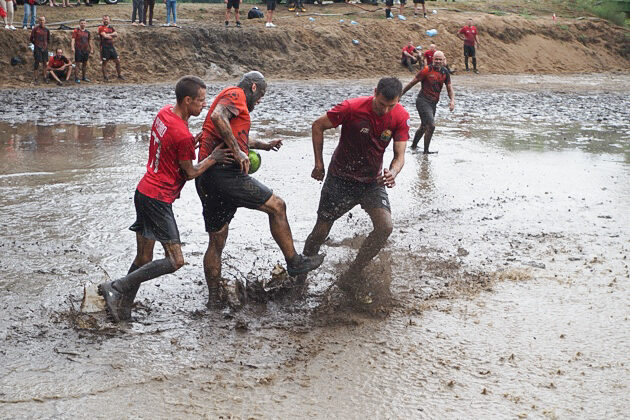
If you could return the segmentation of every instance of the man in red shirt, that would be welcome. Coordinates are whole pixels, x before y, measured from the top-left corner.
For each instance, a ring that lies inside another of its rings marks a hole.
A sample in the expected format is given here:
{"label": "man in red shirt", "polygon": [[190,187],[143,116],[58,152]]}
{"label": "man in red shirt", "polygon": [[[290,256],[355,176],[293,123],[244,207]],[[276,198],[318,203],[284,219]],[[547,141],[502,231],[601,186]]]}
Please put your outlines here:
{"label": "man in red shirt", "polygon": [[110,60],[114,61],[118,78],[122,80],[125,78],[121,74],[120,60],[114,46],[114,41],[117,39],[118,35],[114,28],[110,24],[110,19],[108,15],[104,15],[102,21],[103,24],[98,27],[98,33],[100,38],[101,48],[102,72],[104,81],[108,81],[108,78],[106,74],[106,63]]}
{"label": "man in red shirt", "polygon": [[425,64],[428,66],[432,65],[433,60],[433,56],[436,50],[436,45],[434,44],[430,44],[430,46],[428,50],[424,52]]}
{"label": "man in red shirt", "polygon": [[248,138],[251,124],[250,113],[266,92],[267,84],[262,74],[256,71],[252,71],[245,74],[237,85],[226,88],[218,94],[208,112],[202,131],[198,136],[201,142],[200,159],[217,149],[226,148],[231,150],[236,164],[216,165],[196,180],[197,191],[202,203],[205,228],[209,235],[209,243],[204,259],[204,272],[209,291],[208,307],[221,307],[225,299],[221,282],[221,255],[227,239],[229,224],[239,207],[243,207],[258,210],[268,214],[271,233],[283,254],[287,263],[287,271],[290,276],[303,274],[316,268],[323,262],[323,256],[304,257],[296,252],[290,227],[287,219],[285,202],[262,183],[248,175],[250,162],[248,158],[249,149],[277,150],[281,145],[281,140],[265,142]]}
{"label": "man in red shirt", "polygon": [[403,47],[402,52],[401,63],[405,66],[412,72],[414,71],[413,64],[420,63],[420,67],[422,67],[421,62],[422,60],[418,52],[414,46],[412,41],[409,41],[407,45]]}
{"label": "man in red shirt", "polygon": [[466,71],[469,71],[468,57],[472,57],[473,70],[475,73],[479,73],[476,66],[476,56],[475,45],[479,46],[477,34],[477,28],[473,24],[472,19],[468,19],[468,24],[461,29],[460,30],[457,35],[460,39],[464,41],[464,53],[465,65]]}
{"label": "man in red shirt", "polygon": [[[175,271],[184,265],[179,233],[172,209],[172,204],[178,197],[186,181],[197,177],[214,164],[232,162],[230,151],[219,149],[195,164],[191,163],[195,158],[195,141],[188,128],[188,120],[190,116],[198,116],[206,104],[205,99],[206,86],[202,80],[193,76],[185,76],[178,81],[175,88],[177,102],[175,106],[167,105],[159,111],[152,125],[147,170],[137,187],[134,198],[137,219],[129,229],[136,232],[137,254],[126,277],[99,285],[99,290],[106,302],[108,311],[116,322],[130,319],[133,301],[141,283]],[[165,251],[165,258],[153,261],[153,251],[156,240],[161,243]]]}
{"label": "man in red shirt", "polygon": [[37,83],[37,72],[40,63],[42,63],[42,67],[44,82],[46,79],[46,64],[48,61],[48,44],[50,41],[50,31],[45,27],[46,19],[43,15],[37,19],[38,23],[32,30],[30,37],[30,41],[34,46],[33,52],[34,54],[34,83]]}
{"label": "man in red shirt", "polygon": [[402,95],[419,82],[422,82],[421,89],[416,100],[416,105],[421,121],[421,127],[416,131],[411,147],[415,149],[420,139],[424,136],[424,154],[435,153],[438,152],[429,152],[429,147],[435,127],[435,123],[434,119],[437,105],[443,85],[446,85],[448,95],[450,99],[449,107],[450,111],[454,111],[455,103],[454,94],[451,83],[450,74],[444,65],[446,60],[444,54],[440,51],[436,51],[433,57],[433,64],[425,67],[417,73],[414,79],[408,83],[403,90]]}
{"label": "man in red shirt", "polygon": [[[341,134],[338,145],[333,154],[321,193],[316,223],[305,243],[303,255],[315,255],[327,237],[335,221],[359,204],[370,216],[374,229],[362,244],[356,257],[337,284],[342,290],[352,293],[356,291],[356,278],[367,264],[376,256],[384,245],[392,230],[391,210],[386,189],[394,187],[396,178],[404,164],[404,154],[409,134],[409,114],[399,102],[402,89],[401,82],[395,78],[383,78],[378,83],[373,96],[345,100],[317,119],[312,125],[312,136],[315,164],[311,177],[319,181],[323,180],[325,174],[323,152],[324,131],[342,125]],[[393,139],[394,156],[388,168],[383,169],[383,154]]]}
{"label": "man in red shirt", "polygon": [[[86,19],[81,19],[79,23],[79,27],[74,30],[72,34],[71,48],[75,55],[75,61],[76,65],[75,72],[75,82],[79,84],[82,79],[85,83],[91,81],[86,76],[87,63],[91,54],[93,53],[93,49],[90,43],[90,33],[86,28]],[[79,67],[79,63],[81,63],[81,71],[82,77],[80,80],[78,76]]]}
{"label": "man in red shirt", "polygon": [[71,74],[72,64],[69,59],[64,56],[62,48],[58,48],[54,56],[50,57],[46,69],[46,71],[50,78],[56,81],[58,85],[63,85],[60,79],[69,80]]}

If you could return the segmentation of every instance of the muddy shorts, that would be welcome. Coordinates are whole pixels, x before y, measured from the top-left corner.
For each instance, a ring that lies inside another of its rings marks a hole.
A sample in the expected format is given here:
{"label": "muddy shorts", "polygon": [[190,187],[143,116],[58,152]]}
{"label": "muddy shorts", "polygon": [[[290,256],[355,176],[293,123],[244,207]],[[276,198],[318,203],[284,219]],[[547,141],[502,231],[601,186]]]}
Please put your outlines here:
{"label": "muddy shorts", "polygon": [[475,48],[474,46],[470,46],[464,45],[464,57],[475,57]]}
{"label": "muddy shorts", "polygon": [[276,6],[276,0],[266,0],[266,4],[267,8],[268,11],[272,11],[275,10]]}
{"label": "muddy shorts", "polygon": [[102,46],[101,49],[101,58],[104,62],[110,59],[117,59],[118,57],[117,51],[115,50],[114,46]]}
{"label": "muddy shorts", "polygon": [[227,9],[232,9],[230,8],[239,9],[240,4],[240,0],[227,0]]}
{"label": "muddy shorts", "polygon": [[435,119],[436,107],[437,103],[434,103],[428,99],[420,93],[416,100],[416,108],[419,114],[421,120],[421,124],[424,126],[428,125],[435,126]]}
{"label": "muddy shorts", "polygon": [[46,62],[47,63],[49,59],[48,54],[48,50],[46,49],[42,49],[36,46],[34,46],[33,55],[34,53],[34,69],[38,69],[39,65],[39,63],[44,63],[44,67]]}
{"label": "muddy shorts", "polygon": [[257,180],[241,171],[239,167],[231,165],[214,165],[195,180],[196,189],[202,203],[206,232],[218,232],[225,224],[230,222],[239,207],[254,209],[260,208],[273,194],[272,190]]}
{"label": "muddy shorts", "polygon": [[82,51],[77,49],[76,51],[75,49],[75,62],[82,62],[80,63],[87,62],[90,54],[89,51]]}
{"label": "muddy shorts", "polygon": [[137,216],[136,220],[128,229],[138,233],[145,238],[164,243],[178,244],[181,243],[178,229],[172,209],[172,204],[160,201],[147,196],[136,190],[134,197],[134,202]]}
{"label": "muddy shorts", "polygon": [[416,4],[425,4],[425,0],[413,0],[413,3]]}
{"label": "muddy shorts", "polygon": [[55,70],[53,69],[49,75],[49,77],[51,80],[55,80],[54,79],[51,73],[54,72],[54,73],[57,77],[61,79],[65,79],[67,75],[67,72],[71,70],[67,69],[61,70]]}
{"label": "muddy shorts", "polygon": [[328,222],[333,222],[349,211],[359,203],[364,210],[376,208],[383,208],[391,212],[388,196],[385,187],[376,183],[363,183],[342,178],[328,174],[322,188],[319,205],[317,213],[319,218]]}

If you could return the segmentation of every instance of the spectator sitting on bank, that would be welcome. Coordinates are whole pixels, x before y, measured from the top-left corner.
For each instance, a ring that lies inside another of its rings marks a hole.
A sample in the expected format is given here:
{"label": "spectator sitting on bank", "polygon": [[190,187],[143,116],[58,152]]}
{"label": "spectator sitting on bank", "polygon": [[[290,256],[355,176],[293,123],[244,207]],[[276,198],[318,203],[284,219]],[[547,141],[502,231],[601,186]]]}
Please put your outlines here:
{"label": "spectator sitting on bank", "polygon": [[54,56],[49,59],[46,69],[48,76],[56,81],[59,86],[63,85],[62,84],[61,79],[64,79],[65,81],[69,80],[72,73],[72,64],[70,60],[63,55],[63,50],[60,48],[58,48]]}
{"label": "spectator sitting on bank", "polygon": [[414,69],[413,65],[416,64],[421,63],[422,58],[421,58],[419,53],[413,45],[413,41],[409,41],[407,45],[403,47],[402,51],[401,64],[407,67],[409,71],[414,72]]}

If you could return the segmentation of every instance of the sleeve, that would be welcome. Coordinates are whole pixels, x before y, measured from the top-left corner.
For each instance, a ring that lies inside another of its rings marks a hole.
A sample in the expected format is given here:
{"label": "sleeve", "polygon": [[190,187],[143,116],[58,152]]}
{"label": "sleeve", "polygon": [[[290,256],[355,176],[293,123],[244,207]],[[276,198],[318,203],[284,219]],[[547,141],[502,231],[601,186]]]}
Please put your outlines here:
{"label": "sleeve", "polygon": [[394,142],[406,141],[410,138],[409,134],[410,118],[408,113],[403,106],[400,118],[398,120],[393,137]]}
{"label": "sleeve", "polygon": [[97,30],[97,31],[99,35],[102,34],[102,33],[104,30],[103,26],[99,26]]}
{"label": "sleeve", "polygon": [[445,83],[446,85],[451,84],[451,82],[450,71],[449,73],[447,69],[446,71],[444,84]]}
{"label": "sleeve", "polygon": [[192,161],[196,159],[194,144],[194,139],[190,132],[186,133],[182,132],[178,133],[177,148],[177,161]]}
{"label": "sleeve", "polygon": [[424,67],[418,72],[417,76],[420,81],[424,80],[429,71],[429,67],[428,65]]}
{"label": "sleeve", "polygon": [[75,39],[76,41],[77,37],[77,30],[75,30],[77,29],[73,30],[72,35],[72,39]]}
{"label": "sleeve", "polygon": [[247,110],[247,106],[245,94],[241,89],[227,92],[221,97],[217,103],[227,108],[235,117]]}
{"label": "sleeve", "polygon": [[337,127],[345,122],[350,118],[351,114],[351,106],[350,101],[346,100],[341,103],[336,105],[331,109],[327,112],[327,116],[335,128]]}
{"label": "sleeve", "polygon": [[459,30],[458,34],[463,34],[465,31],[465,27],[463,27]]}

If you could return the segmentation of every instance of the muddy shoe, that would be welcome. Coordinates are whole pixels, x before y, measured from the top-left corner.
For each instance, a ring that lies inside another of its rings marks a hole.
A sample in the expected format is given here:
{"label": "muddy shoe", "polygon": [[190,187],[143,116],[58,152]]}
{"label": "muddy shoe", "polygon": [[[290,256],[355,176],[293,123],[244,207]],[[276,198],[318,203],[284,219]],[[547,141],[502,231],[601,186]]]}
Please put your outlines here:
{"label": "muddy shoe", "polygon": [[128,311],[124,308],[124,296],[122,294],[112,287],[112,282],[108,283],[101,283],[99,286],[99,292],[104,299],[106,304],[107,311],[116,323],[117,322],[128,320],[130,315],[130,307]]}
{"label": "muddy shoe", "polygon": [[324,259],[324,255],[320,254],[312,256],[305,256],[299,253],[293,262],[287,264],[287,269],[289,276],[294,277],[301,274],[305,274],[312,270],[313,270],[320,266]]}

